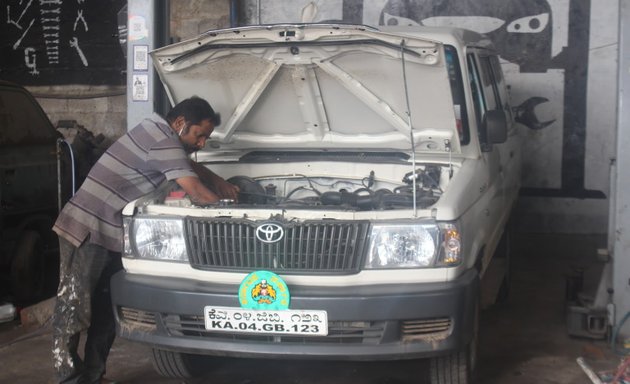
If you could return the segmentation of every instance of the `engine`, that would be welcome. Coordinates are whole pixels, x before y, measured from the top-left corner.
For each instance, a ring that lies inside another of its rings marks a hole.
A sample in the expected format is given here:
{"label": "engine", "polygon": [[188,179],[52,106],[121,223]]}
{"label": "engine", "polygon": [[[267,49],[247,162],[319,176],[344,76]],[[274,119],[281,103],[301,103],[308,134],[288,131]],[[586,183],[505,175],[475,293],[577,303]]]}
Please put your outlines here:
{"label": "engine", "polygon": [[[222,200],[218,205],[226,206],[235,205],[242,207],[267,207],[301,209],[338,209],[358,211],[373,210],[403,209],[413,207],[415,196],[416,207],[421,209],[429,207],[437,202],[442,194],[446,181],[447,168],[440,165],[421,165],[413,172],[406,173],[399,183],[379,180],[373,172],[361,179],[343,178],[334,178],[322,176],[292,175],[284,175],[257,177],[241,176],[230,177],[227,181],[238,186],[240,190],[238,201]],[[182,194],[178,195],[171,192],[165,203],[171,205],[181,205]]]}

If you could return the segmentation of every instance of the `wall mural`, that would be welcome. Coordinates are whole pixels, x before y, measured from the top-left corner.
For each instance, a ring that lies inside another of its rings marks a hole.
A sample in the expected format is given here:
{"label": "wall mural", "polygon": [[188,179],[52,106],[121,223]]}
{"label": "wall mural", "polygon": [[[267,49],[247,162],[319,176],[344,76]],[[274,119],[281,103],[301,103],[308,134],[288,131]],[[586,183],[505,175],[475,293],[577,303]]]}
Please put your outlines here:
{"label": "wall mural", "polygon": [[[518,119],[528,127],[525,133],[522,195],[581,198],[605,198],[603,191],[586,189],[586,122],[591,0],[333,0],[323,1],[295,0],[290,7],[279,0],[265,0],[262,23],[299,22],[301,10],[307,7],[319,9],[313,21],[341,21],[347,23],[374,25],[415,25],[464,27],[485,34],[491,38],[499,51]],[[255,5],[255,0],[250,0],[249,5]],[[608,185],[597,188],[607,189]]]}
{"label": "wall mural", "polygon": [[97,1],[93,0],[5,0],[0,2],[0,72],[0,79],[8,80],[25,85],[52,85],[75,84],[102,85],[124,85],[126,79],[124,73],[126,62],[119,44],[117,33],[117,13],[127,2],[123,0]]}

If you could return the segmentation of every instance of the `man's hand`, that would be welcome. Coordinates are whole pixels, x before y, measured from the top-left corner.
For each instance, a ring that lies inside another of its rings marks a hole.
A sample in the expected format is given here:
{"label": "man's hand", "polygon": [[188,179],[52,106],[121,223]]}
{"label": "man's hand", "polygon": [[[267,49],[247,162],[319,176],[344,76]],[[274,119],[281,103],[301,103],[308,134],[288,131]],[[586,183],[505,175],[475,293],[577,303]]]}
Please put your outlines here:
{"label": "man's hand", "polygon": [[228,182],[205,167],[191,160],[193,170],[197,173],[200,179],[222,199],[231,199],[238,202],[238,194],[240,191],[238,187]]}
{"label": "man's hand", "polygon": [[205,205],[215,203],[219,201],[219,198],[216,194],[205,187],[198,177],[190,176],[177,178],[176,181],[188,195],[193,203],[199,205]]}
{"label": "man's hand", "polygon": [[220,197],[224,199],[231,199],[238,202],[238,194],[240,191],[238,186],[232,184],[226,181],[221,178],[218,178],[213,181],[212,186],[211,186],[215,193]]}

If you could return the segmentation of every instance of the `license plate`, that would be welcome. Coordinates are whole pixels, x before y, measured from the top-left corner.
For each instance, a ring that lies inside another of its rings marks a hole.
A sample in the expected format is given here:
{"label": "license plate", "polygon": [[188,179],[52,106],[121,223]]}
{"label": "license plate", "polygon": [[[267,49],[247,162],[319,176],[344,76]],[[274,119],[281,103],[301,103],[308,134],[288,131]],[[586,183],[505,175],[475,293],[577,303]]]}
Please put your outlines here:
{"label": "license plate", "polygon": [[258,310],[228,307],[208,306],[204,308],[205,328],[210,331],[237,333],[246,333],[312,336],[324,336],[328,334],[327,312],[320,310]]}

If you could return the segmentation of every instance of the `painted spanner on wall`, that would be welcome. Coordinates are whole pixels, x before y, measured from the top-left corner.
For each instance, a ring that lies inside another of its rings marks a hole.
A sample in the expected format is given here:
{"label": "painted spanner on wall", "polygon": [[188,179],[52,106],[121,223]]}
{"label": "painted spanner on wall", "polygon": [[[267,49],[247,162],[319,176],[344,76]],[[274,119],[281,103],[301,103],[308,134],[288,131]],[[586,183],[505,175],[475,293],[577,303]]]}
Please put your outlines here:
{"label": "painted spanner on wall", "polygon": [[77,37],[73,37],[69,42],[70,46],[71,47],[75,48],[84,66],[86,67],[88,66],[88,62],[86,57],[79,45]]}

